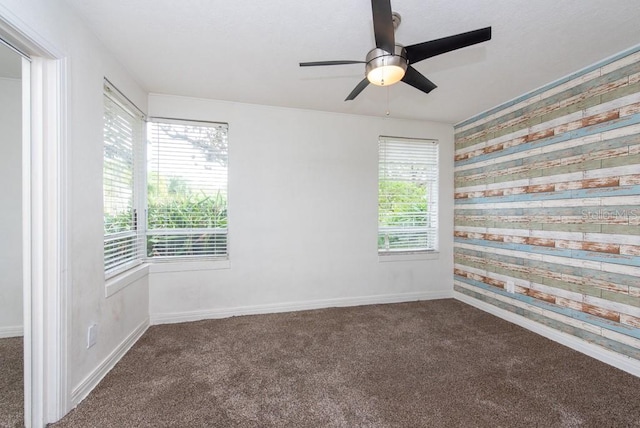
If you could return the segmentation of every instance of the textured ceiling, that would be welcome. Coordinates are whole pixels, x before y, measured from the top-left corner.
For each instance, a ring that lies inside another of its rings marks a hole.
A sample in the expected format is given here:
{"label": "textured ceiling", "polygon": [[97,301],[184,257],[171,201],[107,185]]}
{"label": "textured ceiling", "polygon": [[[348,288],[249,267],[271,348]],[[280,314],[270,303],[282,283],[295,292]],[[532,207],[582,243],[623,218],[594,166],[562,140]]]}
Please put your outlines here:
{"label": "textured ceiling", "polygon": [[307,109],[382,116],[388,111],[391,117],[432,120],[455,123],[630,47],[640,43],[640,7],[637,0],[427,0],[392,0],[392,9],[402,15],[402,22],[396,33],[396,42],[408,45],[489,26],[493,28],[493,40],[419,62],[415,67],[439,86],[429,96],[401,83],[384,89],[370,85],[353,102],[342,101],[364,76],[364,64],[300,69],[297,62],[339,59],[362,60],[374,44],[370,0],[325,0],[317,2],[285,0],[254,1],[250,0],[217,1],[209,0],[67,0],[85,19],[98,36],[145,89],[151,92]]}

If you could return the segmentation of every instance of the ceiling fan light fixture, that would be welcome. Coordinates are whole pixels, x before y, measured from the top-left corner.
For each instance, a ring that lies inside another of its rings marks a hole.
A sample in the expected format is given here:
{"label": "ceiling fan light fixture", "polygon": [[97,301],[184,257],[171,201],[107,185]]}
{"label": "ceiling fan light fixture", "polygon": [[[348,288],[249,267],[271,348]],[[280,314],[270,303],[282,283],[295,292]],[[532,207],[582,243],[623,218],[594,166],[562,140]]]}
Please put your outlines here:
{"label": "ceiling fan light fixture", "polygon": [[[402,20],[400,15],[391,9],[391,0],[371,0],[374,38],[376,48],[367,53],[365,64],[365,78],[358,83],[345,99],[345,101],[354,100],[370,83],[379,86],[389,86],[401,81],[424,93],[428,94],[438,86],[414,68],[414,64],[432,57],[487,41],[491,39],[492,29],[489,27],[410,45],[406,47],[396,44],[395,31]],[[344,60],[301,62],[300,67],[356,64],[364,61]]]}
{"label": "ceiling fan light fixture", "polygon": [[367,54],[365,71],[368,81],[373,84],[379,86],[386,86],[394,84],[402,80],[405,74],[407,67],[406,50],[401,46],[396,45],[394,54],[392,54],[382,49],[378,48],[372,50]]}

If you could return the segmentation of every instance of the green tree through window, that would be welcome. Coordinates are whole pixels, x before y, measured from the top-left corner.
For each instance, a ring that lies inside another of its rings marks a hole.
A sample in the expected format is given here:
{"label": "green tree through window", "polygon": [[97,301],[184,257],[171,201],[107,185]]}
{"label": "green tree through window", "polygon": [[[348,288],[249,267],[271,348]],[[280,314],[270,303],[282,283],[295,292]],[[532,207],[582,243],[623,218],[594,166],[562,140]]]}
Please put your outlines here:
{"label": "green tree through window", "polygon": [[227,256],[227,171],[228,165],[227,142],[227,124],[197,123],[178,121],[152,121],[148,126],[147,167],[147,256],[155,258],[211,256]]}
{"label": "green tree through window", "polygon": [[380,253],[424,251],[434,250],[436,246],[437,230],[437,181],[438,175],[437,142],[433,140],[422,140],[386,137],[380,137],[379,144],[378,232],[378,248]]}

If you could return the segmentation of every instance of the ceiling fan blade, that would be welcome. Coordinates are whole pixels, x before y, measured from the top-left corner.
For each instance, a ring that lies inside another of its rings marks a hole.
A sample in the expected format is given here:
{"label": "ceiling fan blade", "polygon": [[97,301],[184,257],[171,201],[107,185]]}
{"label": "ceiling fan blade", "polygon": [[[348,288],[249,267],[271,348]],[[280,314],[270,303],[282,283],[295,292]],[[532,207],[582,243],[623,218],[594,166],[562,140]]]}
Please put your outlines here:
{"label": "ceiling fan blade", "polygon": [[407,54],[407,58],[410,64],[416,63],[425,59],[465,47],[486,41],[491,40],[491,27],[484,28],[443,38],[412,45],[405,47]]}
{"label": "ceiling fan blade", "polygon": [[345,60],[336,60],[334,61],[325,61],[307,62],[303,62],[299,63],[300,67],[319,66],[343,65],[354,64],[358,64],[365,63],[365,61]]}
{"label": "ceiling fan blade", "polygon": [[408,66],[402,81],[427,94],[437,87],[437,86],[414,68],[410,66]]}
{"label": "ceiling fan blade", "polygon": [[353,100],[368,86],[369,82],[367,78],[365,78],[358,84],[348,96],[345,100],[346,101]]}
{"label": "ceiling fan blade", "polygon": [[371,0],[372,6],[373,23],[375,36],[376,46],[390,53],[394,53],[395,49],[395,39],[393,21],[391,5],[389,0]]}

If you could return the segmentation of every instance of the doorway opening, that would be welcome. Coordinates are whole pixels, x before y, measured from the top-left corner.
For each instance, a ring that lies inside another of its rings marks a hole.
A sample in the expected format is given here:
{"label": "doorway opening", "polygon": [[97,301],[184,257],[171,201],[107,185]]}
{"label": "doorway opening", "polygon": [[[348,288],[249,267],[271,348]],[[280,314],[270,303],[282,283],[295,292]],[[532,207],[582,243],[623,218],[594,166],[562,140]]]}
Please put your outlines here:
{"label": "doorway opening", "polygon": [[64,203],[66,192],[64,145],[65,106],[64,101],[65,64],[62,54],[9,13],[0,7],[0,39],[3,45],[20,58],[20,87],[17,91],[20,97],[19,115],[21,125],[18,135],[20,156],[12,173],[19,175],[11,185],[17,186],[21,199],[18,214],[20,222],[15,232],[21,243],[12,250],[22,256],[15,264],[21,266],[22,297],[23,385],[23,418],[25,427],[40,427],[57,420],[67,412],[68,398],[66,379],[67,334],[68,322],[66,307],[66,248],[65,244],[66,222]]}

